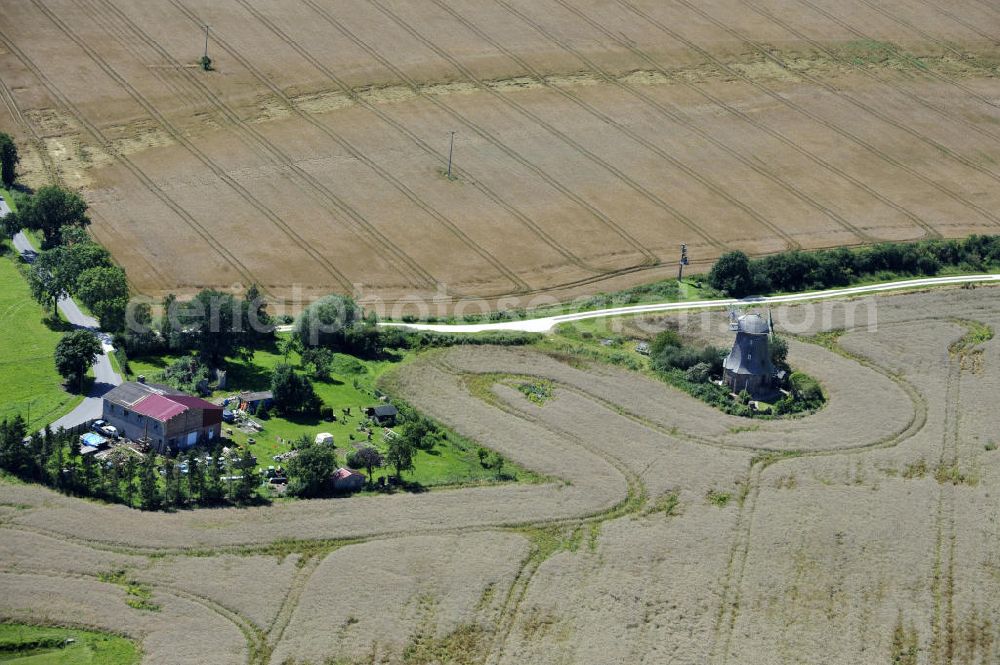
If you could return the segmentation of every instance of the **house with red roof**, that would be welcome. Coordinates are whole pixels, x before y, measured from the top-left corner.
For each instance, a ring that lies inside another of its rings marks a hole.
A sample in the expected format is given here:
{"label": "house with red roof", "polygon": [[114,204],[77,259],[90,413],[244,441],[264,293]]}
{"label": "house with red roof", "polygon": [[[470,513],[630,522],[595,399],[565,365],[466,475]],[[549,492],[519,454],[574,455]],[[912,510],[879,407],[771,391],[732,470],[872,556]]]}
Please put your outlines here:
{"label": "house with red roof", "polygon": [[189,396],[167,386],[142,382],[126,382],[106,393],[103,398],[103,409],[102,418],[117,428],[121,436],[136,441],[146,439],[158,453],[184,450],[200,443],[212,442],[221,436],[222,415],[223,407],[197,397]]}

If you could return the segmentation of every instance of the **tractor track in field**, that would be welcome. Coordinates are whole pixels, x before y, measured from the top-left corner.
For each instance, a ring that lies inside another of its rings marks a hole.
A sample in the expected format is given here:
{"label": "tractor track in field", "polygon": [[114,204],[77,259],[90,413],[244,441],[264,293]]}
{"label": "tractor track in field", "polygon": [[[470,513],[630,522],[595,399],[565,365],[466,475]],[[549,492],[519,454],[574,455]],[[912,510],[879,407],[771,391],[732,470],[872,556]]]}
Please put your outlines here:
{"label": "tractor track in field", "polygon": [[[886,11],[882,8],[868,0],[857,0],[877,13],[919,35],[924,39],[941,44],[944,49],[961,59],[965,59],[967,54],[936,38],[917,26]],[[996,39],[988,36],[974,28],[970,28],[969,24],[961,23],[968,28],[994,43]],[[947,16],[943,11],[936,7],[934,7],[937,12]],[[993,107],[1000,107],[1000,104],[989,102]],[[953,15],[948,18],[955,19]],[[924,5],[932,6],[925,2]]]}
{"label": "tractor track in field", "polygon": [[[942,8],[938,5],[927,0],[918,0],[922,4],[945,16],[974,33],[985,39],[995,43],[997,39],[996,37],[983,32],[974,25],[966,21],[960,17]],[[996,7],[986,6],[992,11],[997,12]]]}
{"label": "tractor track in field", "polygon": [[752,540],[752,526],[760,489],[760,476],[766,464],[752,461],[743,484],[743,495],[739,499],[740,504],[734,528],[735,532],[732,542],[721,589],[721,598],[713,626],[708,662],[713,665],[724,665],[728,661],[732,638],[739,612],[743,578]]}
{"label": "tractor track in field", "polygon": [[[1000,217],[925,174],[911,167],[869,141],[823,117],[758,83],[759,87],[770,91],[787,106],[870,152],[877,157],[958,203],[976,212],[995,225],[1000,225]],[[971,161],[924,134],[892,118],[849,94],[826,82],[800,71],[795,71],[797,76],[827,91],[836,98],[841,99],[890,126],[905,133],[957,162],[1000,183],[1000,175]],[[790,70],[786,63],[765,46],[736,29],[711,15],[687,0],[672,0],[678,4],[682,5],[735,38],[745,42],[765,58],[785,70]],[[626,5],[628,0],[618,0]]]}
{"label": "tractor track in field", "polygon": [[280,642],[298,606],[302,596],[316,570],[325,558],[325,556],[311,556],[296,572],[289,586],[288,591],[274,620],[265,632],[266,640],[265,646],[266,656],[261,659],[261,665],[269,665],[272,661],[274,649]]}
{"label": "tractor track in field", "polygon": [[60,18],[39,0],[31,0],[32,4],[43,14],[70,40],[78,46],[109,78],[115,82],[136,102],[174,139],[224,183],[246,203],[261,214],[278,230],[337,281],[348,292],[352,292],[353,288],[351,281],[316,250],[272,210],[232,177],[171,123],[143,95],[112,67],[88,44],[82,39]]}
{"label": "tractor track in field", "polygon": [[[512,283],[516,293],[527,291],[531,288],[515,273],[509,269],[492,254],[463,231],[457,224],[424,200],[405,184],[371,159],[345,138],[326,125],[303,113],[271,82],[267,79],[232,47],[227,45],[227,51],[231,52],[252,74],[275,94],[289,107],[291,111],[340,145],[346,152],[369,168],[384,180],[390,184],[416,207],[422,211]],[[237,0],[252,16],[287,43],[293,42],[281,30],[249,3]],[[401,257],[418,270],[427,274],[418,264],[372,225],[372,230],[378,234],[379,241],[396,248]],[[429,285],[434,286],[440,281],[433,278],[428,275]],[[171,0],[175,6],[181,5],[180,0]]]}
{"label": "tractor track in field", "polygon": [[[835,61],[848,66],[868,78],[902,95],[911,101],[931,111],[949,122],[955,122],[991,140],[1000,143],[1000,135],[979,126],[954,113],[950,113],[888,78],[878,76],[869,69],[837,54],[806,35],[782,19],[750,0],[740,0],[743,4],[759,15],[769,20],[809,44],[815,49]],[[916,66],[915,72],[960,89],[972,98],[990,105],[997,106],[973,90],[953,79],[942,75],[932,70],[919,67],[918,60],[903,52],[895,51],[898,55]],[[809,0],[797,0],[802,4],[830,20],[861,39],[876,42],[874,38],[860,31],[826,11]]]}
{"label": "tractor track in field", "polygon": [[369,4],[376,8],[397,25],[453,67],[480,89],[545,130],[581,155],[614,176],[635,192],[682,224],[708,244],[719,249],[725,249],[726,245],[706,232],[694,221],[661,197],[553,125],[519,103],[487,86],[469,69],[449,53],[423,35],[379,0],[368,0]]}
{"label": "tractor track in field", "polygon": [[201,224],[185,209],[175,201],[143,171],[112,145],[99,128],[85,117],[82,113],[48,78],[38,67],[0,28],[0,38],[8,49],[27,67],[53,98],[72,115],[79,125],[87,131],[99,146],[115,158],[149,191],[180,218],[222,258],[250,283],[257,281],[246,265],[230,252]]}
{"label": "tractor track in field", "polygon": [[[704,49],[675,31],[658,19],[638,8],[628,0],[614,0],[619,4],[637,15],[656,28],[692,49],[707,59],[722,71],[735,78],[742,80],[780,104],[800,113],[811,120],[822,123],[807,111],[766,86],[727,65]],[[924,219],[903,205],[892,200],[843,170],[831,164],[778,131],[752,119],[756,126],[805,156],[815,163],[820,164],[888,206],[907,217],[912,222],[925,230],[925,237],[932,238],[942,237],[940,233]],[[835,133],[839,133],[839,128],[835,128]],[[565,0],[555,0],[561,3]]]}
{"label": "tractor track in field", "polygon": [[461,114],[432,95],[428,95],[417,82],[393,64],[370,45],[352,32],[312,0],[304,0],[305,4],[310,7],[320,16],[410,87],[420,98],[428,102],[491,144],[521,166],[533,173],[540,179],[592,216],[621,239],[639,254],[645,257],[645,266],[655,266],[660,264],[660,259],[606,215],[548,173],[525,158],[484,128]]}
{"label": "tractor track in field", "polygon": [[[98,0],[124,24],[124,28],[116,28],[113,20],[100,21],[100,26],[107,31],[115,30],[118,40],[129,49],[129,31],[167,62],[175,66],[188,84],[188,89],[192,89],[221,114],[222,118],[234,127],[244,144],[266,160],[277,166],[293,180],[304,193],[310,194],[316,202],[334,218],[347,218],[356,236],[371,247],[382,246],[394,254],[401,264],[411,268],[412,274],[408,275],[400,271],[400,276],[428,286],[436,283],[434,277],[425,271],[385,236],[379,232],[353,208],[312,175],[297,165],[290,157],[242,118],[191,71],[186,68],[122,11],[106,0]],[[154,68],[153,74],[165,83],[170,80]],[[197,105],[197,97],[185,95]],[[91,3],[95,10],[99,11],[95,3]]]}
{"label": "tractor track in field", "polygon": [[[409,139],[435,161],[446,164],[447,160],[411,131],[363,99],[331,70],[284,33],[280,28],[251,5],[243,4],[244,8],[274,34],[314,67],[337,85],[354,102],[375,114],[379,119],[388,124]],[[568,261],[588,271],[601,272],[597,269],[586,265],[570,251],[557,242],[535,222],[526,216],[488,187],[460,168],[455,169],[460,178],[466,173],[465,181],[470,183],[488,198],[510,214],[527,229]],[[231,46],[217,35],[215,40],[281,100],[291,111],[328,135],[332,132],[328,126],[299,109],[296,103]],[[198,22],[199,18],[177,0],[170,1],[193,21]],[[368,159],[361,153],[360,159]]]}
{"label": "tractor track in field", "polygon": [[[446,12],[466,28],[526,71],[546,88],[560,95],[603,123],[613,127],[635,143],[671,165],[734,207],[742,211],[757,223],[783,239],[789,248],[800,249],[801,244],[755,209],[730,194],[712,178],[699,172],[651,141],[643,137],[622,123],[617,122],[612,118],[563,87],[551,84],[545,75],[533,67],[522,58],[493,39],[476,25],[441,0],[432,0],[440,9]],[[606,81],[628,91],[632,90],[598,69],[593,69],[604,77]],[[525,19],[506,3],[500,2],[501,6],[539,31],[538,26]]]}
{"label": "tractor track in field", "polygon": [[[755,162],[682,116],[677,110],[671,109],[629,84],[623,82],[602,68],[595,62],[544,27],[504,0],[494,0],[500,5],[563,50],[573,55],[607,82],[626,91],[676,124],[681,126],[732,157],[745,166],[789,193],[808,206],[813,208],[856,236],[861,242],[875,242],[872,237],[789,182],[769,169],[765,164]],[[519,56],[488,36],[469,22],[470,29],[474,29],[498,49],[504,52],[530,72],[530,66]],[[438,0],[433,0],[458,18],[458,14]]]}
{"label": "tractor track in field", "polygon": [[[598,22],[563,0],[553,0],[558,4],[618,44],[648,63],[661,75],[706,99],[714,105],[778,141],[818,166],[863,192],[880,203],[898,212],[925,232],[925,238],[940,237],[940,233],[920,216],[885,196],[862,181],[803,146],[781,132],[755,119],[748,114],[683,77],[675,76],[656,60],[620,36],[611,32]],[[722,71],[755,87],[760,87],[756,81],[731,67],[707,51],[641,10],[628,3],[618,3],[659,30],[701,55]],[[769,96],[783,102],[783,98],[768,89],[764,89]]]}

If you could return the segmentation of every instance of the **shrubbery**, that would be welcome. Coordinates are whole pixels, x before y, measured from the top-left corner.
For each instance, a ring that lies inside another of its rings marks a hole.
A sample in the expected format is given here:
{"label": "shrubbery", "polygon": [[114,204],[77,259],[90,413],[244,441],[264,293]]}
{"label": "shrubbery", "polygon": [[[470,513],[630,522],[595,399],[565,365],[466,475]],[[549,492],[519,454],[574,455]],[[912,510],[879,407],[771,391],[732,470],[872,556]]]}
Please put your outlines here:
{"label": "shrubbery", "polygon": [[754,259],[739,251],[723,254],[710,271],[708,279],[711,286],[734,297],[742,297],[753,293],[788,292],[843,287],[861,279],[883,276],[888,279],[898,276],[933,276],[946,267],[971,272],[983,272],[1000,266],[1000,235],[972,235],[964,239],[928,240],[911,243],[883,243],[856,249],[843,248],[811,252],[789,251]]}

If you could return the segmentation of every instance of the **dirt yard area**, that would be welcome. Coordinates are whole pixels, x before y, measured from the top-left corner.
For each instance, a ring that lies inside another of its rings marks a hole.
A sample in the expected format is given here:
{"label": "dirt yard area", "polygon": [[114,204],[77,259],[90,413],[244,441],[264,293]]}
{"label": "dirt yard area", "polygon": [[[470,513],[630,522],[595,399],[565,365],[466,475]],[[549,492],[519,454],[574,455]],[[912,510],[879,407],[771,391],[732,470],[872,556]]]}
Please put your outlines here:
{"label": "dirt yard area", "polygon": [[[1000,327],[1000,287],[893,295],[825,305],[824,315],[809,319],[804,304],[791,307],[776,320],[813,320],[790,345],[790,361],[819,380],[829,400],[816,414],[784,420],[747,420],[724,415],[684,393],[630,371],[528,349],[461,347],[429,353],[400,369],[391,389],[422,410],[547,479],[537,484],[434,491],[423,494],[289,502],[266,507],[152,514],[65,497],[39,487],[0,481],[0,618],[114,630],[139,640],[149,663],[595,663],[944,663],[978,665],[1000,660],[998,485],[1000,481],[1000,418],[996,410],[1000,337],[983,342],[982,325]],[[712,337],[727,329],[725,312],[714,312],[706,321],[660,317],[656,321]],[[511,386],[521,376],[550,383],[552,396],[538,404]]]}
{"label": "dirt yard area", "polygon": [[[93,233],[126,268],[137,293],[153,296],[259,282],[274,300],[290,304],[332,291],[354,292],[366,303],[440,294],[440,300],[548,295],[563,299],[597,290],[612,290],[674,274],[679,243],[688,243],[695,270],[705,268],[724,249],[737,247],[754,253],[996,231],[1000,222],[1000,80],[1000,10],[989,2],[778,0],[536,0],[324,1],[174,0],[153,4],[131,0],[29,0],[5,3],[0,34],[0,130],[12,132],[23,147],[25,180],[34,185],[54,180],[84,191],[93,208]],[[445,178],[449,132],[456,131],[454,181]],[[214,71],[199,70],[206,23]]]}

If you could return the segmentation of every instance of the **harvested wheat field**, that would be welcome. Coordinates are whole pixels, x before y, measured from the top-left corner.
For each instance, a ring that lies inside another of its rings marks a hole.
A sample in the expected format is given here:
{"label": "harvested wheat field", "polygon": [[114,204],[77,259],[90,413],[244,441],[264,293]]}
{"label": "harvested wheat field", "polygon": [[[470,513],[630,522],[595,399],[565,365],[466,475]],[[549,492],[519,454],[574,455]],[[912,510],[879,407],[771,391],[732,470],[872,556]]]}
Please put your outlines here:
{"label": "harvested wheat field", "polygon": [[[66,624],[121,633],[140,642],[146,663],[190,664],[455,663],[677,663],[682,664],[889,663],[979,665],[1000,660],[999,556],[1000,416],[995,406],[1000,374],[1000,338],[983,341],[982,326],[1000,327],[1000,288],[946,289],[829,304],[814,318],[802,304],[776,313],[787,321],[808,321],[791,345],[790,360],[821,382],[829,402],[813,415],[770,421],[729,417],[665,384],[619,368],[526,348],[460,347],[427,353],[396,371],[388,387],[415,406],[545,478],[540,483],[432,491],[422,494],[285,502],[262,508],[147,513],[65,497],[40,487],[0,480],[0,620]],[[645,326],[670,326],[711,339],[727,334],[725,312],[689,318],[652,317]],[[547,379],[554,389],[542,404],[530,401],[511,385],[525,376]]]}
{"label": "harvested wheat field", "polygon": [[[23,147],[27,184],[54,181],[82,190],[93,208],[93,233],[126,268],[135,292],[152,296],[259,282],[275,301],[291,303],[333,291],[353,292],[364,302],[392,303],[437,294],[443,304],[462,297],[569,296],[630,286],[673,274],[680,242],[689,244],[694,267],[705,267],[727,247],[757,253],[997,231],[1000,205],[1000,9],[986,0],[845,0],[428,0],[272,1],[5,0],[0,31],[0,91],[7,109],[0,123]],[[454,178],[445,178],[450,131],[456,131]],[[200,70],[205,23],[214,71]]]}

